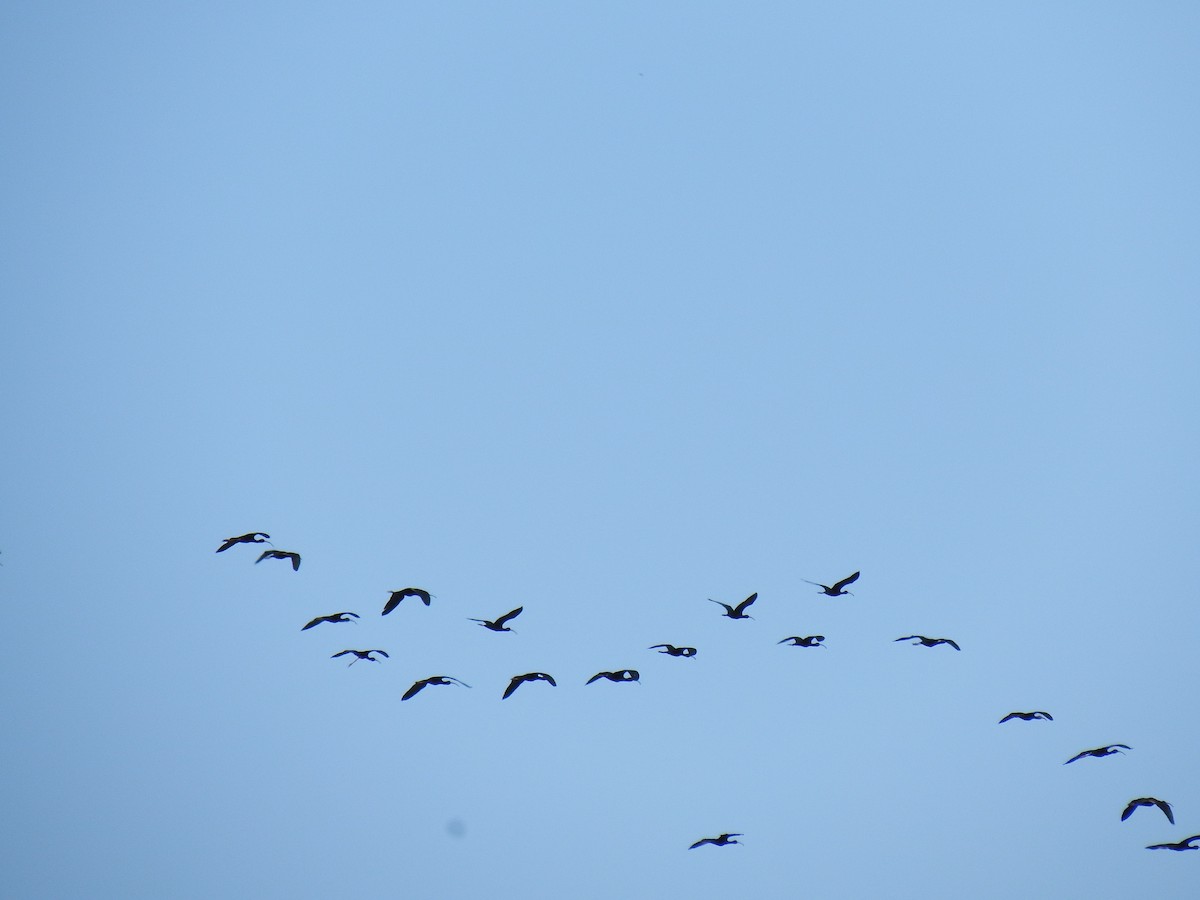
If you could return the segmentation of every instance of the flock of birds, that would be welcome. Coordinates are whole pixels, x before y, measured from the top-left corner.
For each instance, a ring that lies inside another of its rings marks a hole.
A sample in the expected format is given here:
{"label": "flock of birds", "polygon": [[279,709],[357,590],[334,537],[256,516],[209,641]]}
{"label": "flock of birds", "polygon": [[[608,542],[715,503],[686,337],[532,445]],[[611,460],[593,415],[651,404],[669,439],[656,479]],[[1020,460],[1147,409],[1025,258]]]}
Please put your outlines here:
{"label": "flock of birds", "polygon": [[[422,588],[408,587],[392,591],[382,610],[383,617],[394,611],[405,598],[413,597],[430,607],[434,595]],[[1157,807],[1173,826],[1176,820],[1170,803],[1154,797],[1141,797],[1129,801],[1119,817],[1124,822],[1140,807]],[[414,682],[401,697],[402,701],[410,700],[427,687],[456,685],[471,688],[468,684],[452,676],[434,675]],[[558,684],[551,675],[543,672],[530,672],[513,676],[503,691],[501,699],[508,699],[522,684],[543,681],[554,687]],[[525,610],[520,606],[494,619],[468,618],[482,627],[495,632],[514,632],[508,625]],[[617,683],[640,683],[640,673],[633,668],[598,672],[585,681],[589,685],[602,679]],[[262,532],[251,532],[225,539],[215,552],[222,553],[239,544],[270,544],[270,535]],[[1089,757],[1101,758],[1133,749],[1125,744],[1111,744],[1082,751],[1062,764],[1067,765]],[[861,573],[857,571],[832,585],[805,581],[822,589],[818,593],[831,597],[853,595],[846,588],[858,580]],[[960,645],[952,639],[914,634],[897,638],[895,642],[910,641],[912,646],[935,647],[945,644],[960,652]],[[745,611],[759,598],[754,592],[736,606],[708,598],[724,608],[723,616],[736,620],[754,618]],[[349,666],[359,661],[380,662],[375,656],[389,658],[388,652],[380,649],[343,649],[330,658],[353,656]],[[319,625],[353,622],[361,617],[355,612],[339,612],[316,617],[300,628],[307,631]],[[793,635],[776,642],[802,648],[826,647],[824,635]],[[1148,845],[1146,849],[1163,849],[1179,851],[1200,849],[1200,833],[1178,841]],[[294,571],[298,571],[301,563],[300,553],[277,550],[264,550],[254,563],[270,559],[289,560]],[[734,839],[745,835],[739,833],[723,833],[715,837],[701,838],[688,847],[694,849],[705,845],[724,846],[742,843]],[[673,657],[695,658],[699,651],[693,647],[679,647],[665,643],[653,645],[648,648]],[[1038,710],[1029,712],[1013,711],[1000,718],[998,725],[1014,719],[1054,721],[1049,712]]]}

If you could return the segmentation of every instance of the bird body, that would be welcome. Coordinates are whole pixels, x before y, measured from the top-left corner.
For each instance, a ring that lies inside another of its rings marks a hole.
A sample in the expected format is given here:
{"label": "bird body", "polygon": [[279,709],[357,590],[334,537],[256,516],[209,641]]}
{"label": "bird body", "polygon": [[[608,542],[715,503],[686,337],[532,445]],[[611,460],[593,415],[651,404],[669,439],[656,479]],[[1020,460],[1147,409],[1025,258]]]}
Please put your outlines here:
{"label": "bird body", "polygon": [[744,835],[740,833],[724,833],[715,838],[704,838],[690,845],[689,849],[694,849],[703,845],[708,844],[716,846],[724,846],[732,844],[740,844],[741,842],[732,839]]}
{"label": "bird body", "polygon": [[813,635],[811,636],[792,636],[786,638],[776,643],[781,644],[792,642],[792,646],[801,647],[822,647],[828,649],[822,642],[826,639],[823,635]]}
{"label": "bird body", "polygon": [[1127,745],[1116,744],[1083,751],[1065,762],[1063,765],[1069,764],[1085,757],[1091,757],[1100,758],[1117,753],[1123,752],[1120,748],[1127,750],[1132,748]]}
{"label": "bird body", "polygon": [[268,542],[270,535],[265,533],[253,532],[234,537],[226,538],[222,544],[215,552],[219,553],[227,550],[239,543],[259,543]]}
{"label": "bird body", "polygon": [[1017,718],[1027,721],[1043,719],[1049,721],[1053,721],[1053,717],[1049,713],[1042,711],[1035,711],[1031,712],[1011,712],[1001,719],[998,724],[1002,724],[1012,719]]}
{"label": "bird body", "polygon": [[456,684],[470,688],[471,686],[453,677],[439,675],[416,681],[404,694],[400,699],[403,701],[410,699],[426,687],[430,685],[445,685]]}
{"label": "bird body", "polygon": [[290,560],[294,571],[298,571],[302,557],[298,553],[272,549],[273,550],[264,551],[256,561],[255,565],[266,559],[286,559]]}
{"label": "bird body", "polygon": [[675,657],[694,658],[698,652],[696,648],[688,647],[676,647],[670,644],[652,645],[649,649],[654,649],[663,648],[659,652]]}
{"label": "bird body", "polygon": [[308,630],[323,622],[336,623],[349,622],[360,617],[356,613],[350,612],[343,612],[339,613],[316,617],[300,630]]}
{"label": "bird body", "polygon": [[757,592],[755,592],[735,607],[725,603],[708,598],[709,602],[713,602],[723,606],[726,612],[722,614],[732,619],[752,619],[753,617],[746,614],[745,610],[757,600]]}
{"label": "bird body", "polygon": [[1190,850],[1196,850],[1200,848],[1192,845],[1192,842],[1200,840],[1200,834],[1188,837],[1181,841],[1173,843],[1165,843],[1153,845],[1148,845],[1145,849],[1168,849],[1177,851]]}
{"label": "bird body", "polygon": [[845,595],[852,595],[852,592],[844,590],[846,586],[853,583],[858,580],[861,573],[857,571],[850,576],[837,582],[833,585],[829,586],[819,583],[806,580],[805,582],[822,588],[821,593],[833,597]]}
{"label": "bird body", "polygon": [[640,675],[637,670],[627,669],[607,672],[600,672],[591,677],[585,684],[590,684],[602,678],[615,682],[639,682]]}
{"label": "bird body", "polygon": [[418,597],[426,606],[430,606],[432,595],[427,591],[419,588],[411,587],[399,590],[390,592],[390,596],[383,609],[382,615],[387,615],[395,609],[405,597],[412,596]]}
{"label": "bird body", "polygon": [[1145,806],[1157,806],[1164,814],[1172,825],[1175,821],[1172,809],[1169,803],[1155,798],[1144,797],[1131,800],[1121,814],[1121,821],[1127,820],[1138,807]]}
{"label": "bird body", "polygon": [[494,620],[490,620],[474,618],[469,618],[469,621],[473,621],[490,630],[498,632],[513,632],[513,629],[506,627],[506,623],[519,615],[523,610],[523,605],[501,616]]}
{"label": "bird body", "polygon": [[532,672],[513,677],[502,695],[502,699],[507,699],[522,683],[540,680],[546,681],[552,686],[557,686],[553,677],[545,673],[537,672]]}
{"label": "bird body", "polygon": [[919,644],[926,647],[933,647],[942,644],[946,644],[952,647],[957,651],[961,650],[960,646],[953,640],[945,638],[931,638],[920,635],[911,635],[904,637],[898,638],[893,642],[909,640],[913,640],[916,642],[911,646],[916,646]]}
{"label": "bird body", "polygon": [[372,658],[371,654],[377,653],[385,658],[390,658],[388,653],[382,650],[361,650],[347,649],[331,655],[331,658],[337,658],[351,653],[357,657],[348,664],[352,666],[357,661],[364,660],[374,662],[379,662],[379,660]]}

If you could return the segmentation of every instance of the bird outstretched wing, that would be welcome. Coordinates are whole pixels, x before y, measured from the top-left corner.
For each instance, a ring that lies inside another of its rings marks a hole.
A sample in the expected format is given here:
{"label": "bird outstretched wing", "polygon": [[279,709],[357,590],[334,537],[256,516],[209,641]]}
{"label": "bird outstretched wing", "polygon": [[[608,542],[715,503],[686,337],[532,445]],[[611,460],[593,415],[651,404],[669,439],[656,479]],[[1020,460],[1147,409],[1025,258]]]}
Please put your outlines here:
{"label": "bird outstretched wing", "polygon": [[502,699],[506,699],[526,680],[524,676],[518,676],[513,677],[502,695]]}
{"label": "bird outstretched wing", "polygon": [[503,626],[509,621],[519,615],[523,612],[523,605],[509,612],[495,620],[495,624],[499,626]]}
{"label": "bird outstretched wing", "polygon": [[349,654],[355,653],[355,651],[347,649],[334,654],[329,658],[337,658]]}
{"label": "bird outstretched wing", "polygon": [[960,646],[952,639],[942,639],[942,642],[947,644],[953,647],[957,651],[961,650]]}
{"label": "bird outstretched wing", "polygon": [[1166,816],[1171,824],[1175,824],[1174,816],[1170,804],[1164,801],[1155,799],[1155,804]]}
{"label": "bird outstretched wing", "polygon": [[739,604],[734,610],[735,614],[740,615],[744,614],[746,608],[747,608],[757,600],[757,592],[755,592]]}
{"label": "bird outstretched wing", "polygon": [[301,630],[307,630],[322,622],[329,621],[330,617],[328,616],[320,616],[310,621],[309,623],[303,626]]}
{"label": "bird outstretched wing", "polygon": [[427,686],[429,682],[426,680],[420,680],[416,682],[402,695],[401,700],[404,701],[410,699]]}
{"label": "bird outstretched wing", "polygon": [[844,579],[838,582],[831,587],[832,593],[839,593],[848,585],[857,581],[861,573],[857,571],[856,572]]}

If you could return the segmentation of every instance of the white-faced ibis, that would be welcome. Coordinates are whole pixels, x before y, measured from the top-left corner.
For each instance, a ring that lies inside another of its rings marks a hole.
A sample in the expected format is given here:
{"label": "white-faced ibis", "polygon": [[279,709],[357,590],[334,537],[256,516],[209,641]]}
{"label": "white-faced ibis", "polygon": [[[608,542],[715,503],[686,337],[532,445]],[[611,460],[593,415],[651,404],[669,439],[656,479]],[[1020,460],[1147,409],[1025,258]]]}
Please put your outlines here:
{"label": "white-faced ibis", "polygon": [[507,699],[522,683],[541,680],[546,681],[552,686],[556,686],[555,679],[546,673],[536,672],[533,672],[513,677],[502,695],[502,699]]}
{"label": "white-faced ibis", "polygon": [[998,724],[1002,724],[1012,719],[1017,718],[1025,721],[1040,720],[1053,721],[1053,717],[1048,712],[1040,711],[1033,711],[1031,712],[1011,712],[1001,719]]}
{"label": "white-faced ibis", "polygon": [[431,676],[431,677],[417,681],[409,688],[401,698],[402,701],[410,699],[426,687],[430,685],[446,685],[457,684],[469,688],[471,686],[455,678],[448,676]]}
{"label": "white-faced ibis", "polygon": [[911,635],[904,637],[898,638],[893,642],[909,640],[914,640],[913,646],[920,645],[926,647],[934,647],[941,644],[946,644],[952,647],[957,651],[962,650],[955,641],[945,638],[932,638],[920,635]]}
{"label": "white-faced ibis", "polygon": [[716,846],[724,846],[732,844],[740,844],[742,843],[732,839],[744,835],[740,833],[724,833],[715,838],[704,838],[690,845],[689,849],[694,849],[703,845],[708,844]]}
{"label": "white-faced ibis", "polygon": [[266,559],[285,559],[290,560],[293,570],[297,572],[300,566],[301,558],[300,554],[293,552],[282,551],[273,549],[273,550],[264,551],[256,561],[256,565]]}
{"label": "white-faced ibis", "polygon": [[225,551],[239,543],[269,543],[270,534],[255,532],[228,538],[219,546],[215,552],[219,553]]}
{"label": "white-faced ibis", "polygon": [[585,684],[590,684],[602,678],[615,682],[638,682],[640,677],[639,671],[630,669],[623,669],[610,672],[600,672],[591,677]]}
{"label": "white-faced ibis", "polygon": [[1121,814],[1121,821],[1127,820],[1138,807],[1147,806],[1157,806],[1164,814],[1172,825],[1175,821],[1172,809],[1169,803],[1155,798],[1144,797],[1131,800]]}
{"label": "white-faced ibis", "polygon": [[331,655],[331,658],[337,658],[349,654],[353,654],[356,658],[348,664],[352,666],[357,661],[364,660],[374,662],[379,662],[379,660],[372,658],[371,654],[376,653],[386,658],[390,658],[388,653],[382,650],[363,650],[347,649]]}
{"label": "white-faced ibis", "polygon": [[805,582],[822,588],[821,593],[833,597],[845,595],[852,595],[852,592],[844,590],[846,586],[855,582],[860,577],[860,572],[856,572],[846,578],[841,580],[830,586],[815,582],[805,580]]}
{"label": "white-faced ibis", "polygon": [[673,657],[694,658],[698,652],[696,648],[688,647],[676,647],[670,644],[652,645],[649,649],[657,649],[662,648],[659,653],[664,653]]}
{"label": "white-faced ibis", "polygon": [[426,606],[430,606],[431,598],[432,595],[427,591],[419,588],[411,587],[399,590],[390,592],[390,596],[383,609],[382,615],[387,615],[396,608],[405,597],[413,596],[419,598]]}
{"label": "white-faced ibis", "polygon": [[1191,843],[1200,839],[1200,834],[1188,837],[1181,841],[1173,843],[1165,843],[1153,845],[1148,845],[1145,849],[1166,849],[1178,851],[1200,849],[1200,847],[1194,846]]}
{"label": "white-faced ibis", "polygon": [[1085,757],[1091,757],[1100,758],[1117,753],[1122,753],[1121,747],[1125,750],[1133,749],[1127,745],[1116,744],[1083,751],[1065,762],[1063,765],[1069,764]]}
{"label": "white-faced ibis", "polygon": [[332,614],[315,618],[303,627],[301,630],[307,630],[323,622],[336,623],[350,622],[355,619],[359,618],[358,614],[351,612],[340,612],[342,613]]}
{"label": "white-faced ibis", "polygon": [[745,611],[757,598],[757,592],[755,592],[735,607],[725,603],[708,598],[709,602],[713,602],[723,606],[726,612],[722,614],[732,619],[752,619],[753,617],[746,614]]}
{"label": "white-faced ibis", "polygon": [[776,643],[783,644],[788,642],[792,642],[792,646],[801,647],[822,647],[828,649],[822,642],[826,639],[823,635],[813,635],[811,636],[790,636]]}
{"label": "white-faced ibis", "polygon": [[506,623],[519,615],[523,610],[523,606],[515,609],[494,620],[490,620],[474,618],[470,618],[467,620],[479,623],[483,627],[498,632],[513,632],[513,629],[506,627]]}

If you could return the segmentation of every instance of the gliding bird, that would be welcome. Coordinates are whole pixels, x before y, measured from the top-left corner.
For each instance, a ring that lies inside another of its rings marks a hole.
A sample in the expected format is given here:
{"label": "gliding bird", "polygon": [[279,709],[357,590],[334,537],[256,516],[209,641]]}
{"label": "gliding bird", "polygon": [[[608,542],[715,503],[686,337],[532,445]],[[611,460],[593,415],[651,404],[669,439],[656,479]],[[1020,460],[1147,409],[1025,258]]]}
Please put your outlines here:
{"label": "gliding bird", "polygon": [[724,833],[715,838],[704,838],[690,845],[689,849],[694,849],[706,844],[711,844],[715,846],[725,846],[731,844],[740,844],[742,843],[732,839],[733,838],[744,835],[740,833]]}
{"label": "gliding bird", "polygon": [[356,658],[348,664],[352,666],[357,661],[364,660],[378,663],[380,661],[371,657],[371,653],[377,653],[386,658],[390,658],[388,653],[382,650],[361,650],[347,649],[331,655],[331,658],[337,658],[349,654],[354,654]]}
{"label": "gliding bird", "polygon": [[286,559],[290,560],[294,572],[299,570],[301,559],[300,554],[294,552],[290,552],[273,549],[272,550],[264,551],[256,561],[257,564],[268,558],[273,559]]}
{"label": "gliding bird", "polygon": [[540,680],[546,681],[552,686],[557,686],[553,677],[545,673],[537,672],[533,672],[513,677],[502,695],[502,699],[507,699],[522,683]]}
{"label": "gliding bird", "polygon": [[754,617],[745,614],[745,610],[757,599],[757,591],[743,601],[736,607],[731,606],[720,601],[713,600],[709,597],[709,602],[717,603],[725,608],[726,612],[722,614],[732,619],[751,619]]}
{"label": "gliding bird", "polygon": [[795,636],[788,637],[776,643],[783,644],[792,641],[792,646],[799,647],[818,647],[827,648],[822,642],[826,638],[822,635],[814,635],[805,637]]}
{"label": "gliding bird", "polygon": [[1178,851],[1200,849],[1200,847],[1192,846],[1192,842],[1200,839],[1200,835],[1194,835],[1179,842],[1173,843],[1167,843],[1152,845],[1148,845],[1145,849],[1168,849]]}
{"label": "gliding bird", "polygon": [[[323,622],[336,623],[350,622],[355,619],[359,618],[358,614],[351,612],[343,612],[339,613],[316,617],[300,630],[307,630]],[[354,617],[352,619],[345,617]]]}
{"label": "gliding bird", "polygon": [[694,658],[698,652],[696,648],[688,647],[676,647],[670,644],[652,645],[649,649],[655,649],[662,648],[659,653],[664,653],[673,657]]}
{"label": "gliding bird", "polygon": [[585,684],[590,684],[602,678],[615,682],[638,682],[640,677],[638,670],[626,669],[609,672],[600,672],[591,677]]}
{"label": "gliding bird", "polygon": [[1136,808],[1143,806],[1157,806],[1166,816],[1171,824],[1175,824],[1174,816],[1170,804],[1164,801],[1153,798],[1146,797],[1132,800],[1128,804],[1121,815],[1121,821],[1127,820],[1132,814]]}
{"label": "gliding bird", "polygon": [[431,594],[427,591],[419,588],[411,587],[390,592],[390,597],[382,611],[382,615],[387,615],[396,608],[405,597],[412,596],[418,597],[426,606],[430,606]]}
{"label": "gliding bird", "polygon": [[494,620],[490,620],[474,618],[470,618],[467,620],[479,623],[483,627],[496,632],[513,632],[514,630],[506,626],[506,623],[520,614],[523,610],[523,606],[515,609]]}
{"label": "gliding bird", "polygon": [[894,642],[909,640],[913,640],[917,641],[911,646],[921,645],[927,647],[933,647],[943,643],[951,646],[957,651],[962,650],[955,641],[945,638],[931,638],[919,635],[911,635],[905,637],[897,638]]}
{"label": "gliding bird", "polygon": [[1119,748],[1127,750],[1132,748],[1127,745],[1115,744],[1084,751],[1066,761],[1063,765],[1069,764],[1085,757],[1091,757],[1100,758],[1117,753],[1123,752]]}
{"label": "gliding bird", "polygon": [[1043,719],[1049,721],[1053,721],[1053,717],[1049,713],[1041,711],[1035,711],[1031,712],[1011,712],[1001,719],[998,724],[1002,724],[1007,721],[1016,718],[1026,721]]}
{"label": "gliding bird", "polygon": [[402,702],[414,696],[427,686],[432,685],[445,685],[456,684],[470,688],[471,686],[455,678],[448,676],[432,676],[428,678],[416,681],[405,693],[401,698]]}
{"label": "gliding bird", "polygon": [[225,551],[239,543],[271,543],[267,540],[270,536],[265,533],[254,532],[245,534],[240,536],[227,538],[215,552],[219,553]]}
{"label": "gliding bird", "polygon": [[860,577],[860,572],[857,571],[850,576],[837,582],[831,586],[805,580],[805,582],[822,588],[821,593],[833,597],[844,595],[852,595],[852,592],[844,590],[845,586],[853,583]]}

